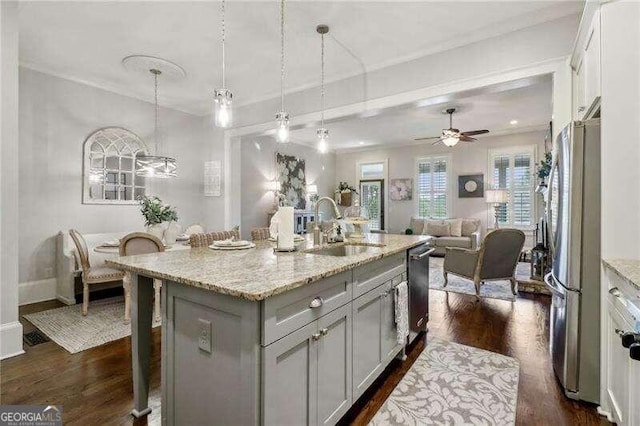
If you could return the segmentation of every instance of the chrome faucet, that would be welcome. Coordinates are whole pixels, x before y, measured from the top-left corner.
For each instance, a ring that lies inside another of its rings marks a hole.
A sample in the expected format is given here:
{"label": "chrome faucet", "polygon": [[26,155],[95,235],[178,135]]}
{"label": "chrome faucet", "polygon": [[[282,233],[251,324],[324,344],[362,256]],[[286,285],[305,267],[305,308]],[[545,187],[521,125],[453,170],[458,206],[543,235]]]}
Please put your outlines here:
{"label": "chrome faucet", "polygon": [[319,206],[322,201],[328,201],[333,205],[334,212],[336,219],[341,219],[342,217],[338,208],[335,202],[332,198],[328,197],[322,197],[316,201],[314,212],[314,216],[315,224],[313,232],[313,242],[314,246],[321,245],[322,241],[321,236],[321,229],[319,225],[318,214]]}

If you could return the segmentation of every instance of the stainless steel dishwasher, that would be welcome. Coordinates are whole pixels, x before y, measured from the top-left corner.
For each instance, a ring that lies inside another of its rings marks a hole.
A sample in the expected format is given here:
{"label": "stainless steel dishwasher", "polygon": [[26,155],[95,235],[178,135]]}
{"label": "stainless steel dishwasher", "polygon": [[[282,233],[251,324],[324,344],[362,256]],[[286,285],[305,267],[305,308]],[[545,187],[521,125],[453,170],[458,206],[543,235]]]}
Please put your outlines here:
{"label": "stainless steel dishwasher", "polygon": [[429,280],[429,260],[430,254],[435,250],[430,246],[425,244],[409,250],[408,255],[408,281],[409,303],[409,342],[412,343],[421,331],[426,331],[426,327],[428,320]]}

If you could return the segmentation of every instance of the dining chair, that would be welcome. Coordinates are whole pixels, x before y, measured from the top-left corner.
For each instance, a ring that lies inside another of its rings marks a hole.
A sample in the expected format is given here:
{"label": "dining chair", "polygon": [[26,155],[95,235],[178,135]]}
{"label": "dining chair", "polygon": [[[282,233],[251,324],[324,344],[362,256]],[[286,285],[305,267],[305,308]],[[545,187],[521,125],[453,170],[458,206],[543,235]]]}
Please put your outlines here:
{"label": "dining chair", "polygon": [[124,283],[125,273],[117,269],[104,266],[95,267],[91,267],[89,259],[89,255],[87,245],[85,240],[81,233],[74,229],[70,229],[69,233],[76,247],[76,252],[82,271],[83,295],[82,315],[86,316],[88,311],[89,301],[89,285],[105,283],[123,280]]}
{"label": "dining chair", "polygon": [[448,283],[448,274],[456,275],[473,281],[477,299],[480,299],[480,287],[485,281],[506,280],[510,281],[512,293],[517,295],[517,282],[515,275],[518,259],[525,241],[525,235],[520,229],[497,229],[489,233],[482,242],[479,250],[472,250],[448,247],[446,251],[443,270],[445,288]]}
{"label": "dining chair", "polygon": [[186,228],[184,233],[187,235],[199,234],[203,234],[205,233],[204,228],[203,226],[197,223],[190,225]]}
{"label": "dining chair", "polygon": [[269,239],[270,235],[270,229],[268,228],[253,228],[251,231],[251,235],[252,241],[258,241],[265,240]]}
{"label": "dining chair", "polygon": [[225,240],[233,238],[234,239],[240,239],[239,231],[239,227],[237,226],[230,231],[223,231],[207,233],[192,234],[189,241],[192,248],[207,247],[215,241]]}
{"label": "dining chair", "polygon": [[[119,251],[119,256],[125,256],[154,253],[163,252],[165,251],[164,245],[161,240],[151,234],[143,232],[134,232],[123,237],[120,242]],[[131,274],[127,272],[123,281],[125,296],[125,323],[130,323],[130,304]],[[160,293],[162,286],[162,281],[158,279],[153,279],[154,293],[154,318],[160,321]]]}

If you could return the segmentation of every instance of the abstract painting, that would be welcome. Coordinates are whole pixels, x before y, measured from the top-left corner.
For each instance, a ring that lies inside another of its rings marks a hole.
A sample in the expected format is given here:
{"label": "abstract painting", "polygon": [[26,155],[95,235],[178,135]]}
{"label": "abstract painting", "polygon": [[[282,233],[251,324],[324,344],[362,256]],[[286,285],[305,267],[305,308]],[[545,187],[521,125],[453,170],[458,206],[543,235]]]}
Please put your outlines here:
{"label": "abstract painting", "polygon": [[298,210],[304,210],[306,205],[305,193],[306,189],[305,161],[296,157],[284,154],[276,153],[276,163],[278,179],[281,185],[280,194],[280,205],[291,206]]}
{"label": "abstract painting", "polygon": [[412,200],[412,195],[413,179],[409,178],[403,178],[399,179],[390,179],[390,185],[389,189],[390,193],[390,200],[395,201],[407,201]]}

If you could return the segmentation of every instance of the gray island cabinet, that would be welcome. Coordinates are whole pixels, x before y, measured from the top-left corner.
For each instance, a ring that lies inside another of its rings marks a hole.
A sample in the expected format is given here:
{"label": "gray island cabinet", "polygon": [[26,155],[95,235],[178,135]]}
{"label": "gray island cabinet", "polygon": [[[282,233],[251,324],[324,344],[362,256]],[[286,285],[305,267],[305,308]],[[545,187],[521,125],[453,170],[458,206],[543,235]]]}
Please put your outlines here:
{"label": "gray island cabinet", "polygon": [[[407,279],[407,250],[423,243],[422,237],[376,235],[367,237],[366,243],[379,245],[376,251],[342,258],[305,253],[274,254],[270,245],[261,242],[254,251],[218,252],[206,249],[117,258],[110,262],[132,273],[132,350],[134,381],[134,415],[144,415],[150,411],[147,404],[151,313],[151,278],[164,279],[162,294],[162,423],[170,425],[204,424],[245,425],[316,425],[335,424],[404,347],[397,340],[394,312],[393,287]],[[234,267],[242,264],[247,268],[233,273]],[[184,269],[199,265],[199,270]],[[219,276],[208,275],[215,270]]]}

